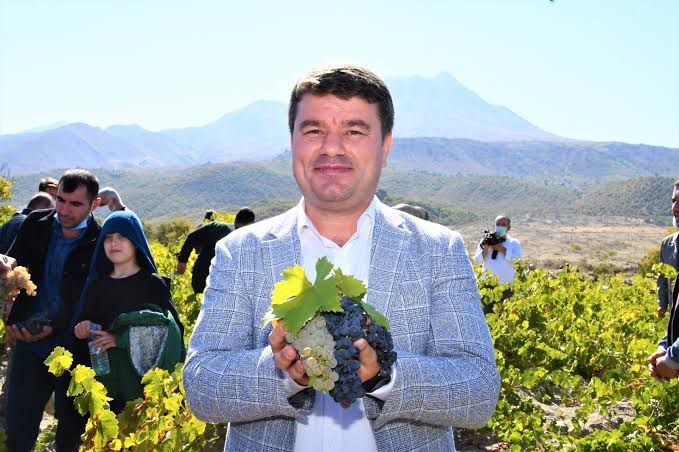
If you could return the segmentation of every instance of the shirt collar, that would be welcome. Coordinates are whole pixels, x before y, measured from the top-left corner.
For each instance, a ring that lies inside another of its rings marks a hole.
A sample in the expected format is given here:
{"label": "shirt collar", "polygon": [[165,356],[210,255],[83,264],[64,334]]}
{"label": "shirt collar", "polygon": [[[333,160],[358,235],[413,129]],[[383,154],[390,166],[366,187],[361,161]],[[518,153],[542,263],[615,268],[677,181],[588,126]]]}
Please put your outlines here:
{"label": "shirt collar", "polygon": [[[91,214],[90,214],[79,224],[77,226],[70,228],[63,228],[70,231],[86,229],[88,225],[89,218]],[[55,215],[55,224],[59,225],[61,228],[61,224],[60,222],[58,213],[56,214]]]}
{"label": "shirt collar", "polygon": [[[322,237],[312,222],[306,214],[304,199],[303,196],[296,207],[297,211],[297,233],[300,238],[302,234],[307,229],[312,231],[320,237]],[[374,196],[371,202],[364,212],[359,217],[355,234],[361,232],[365,226],[370,226],[370,232],[374,224],[377,205],[378,200],[376,196]]]}

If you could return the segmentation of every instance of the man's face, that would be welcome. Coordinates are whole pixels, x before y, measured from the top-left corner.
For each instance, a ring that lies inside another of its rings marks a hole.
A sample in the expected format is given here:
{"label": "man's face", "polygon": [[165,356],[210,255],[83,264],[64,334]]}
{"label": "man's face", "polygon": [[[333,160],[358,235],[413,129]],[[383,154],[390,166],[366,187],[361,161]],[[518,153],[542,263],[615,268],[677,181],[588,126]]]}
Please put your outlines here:
{"label": "man's face", "polygon": [[58,188],[53,186],[50,186],[46,187],[45,191],[50,194],[53,198],[56,198]]}
{"label": "man's face", "polygon": [[673,222],[675,226],[675,227],[679,227],[679,186],[675,186],[673,191],[672,200],[672,211],[674,219]]}
{"label": "man's face", "polygon": [[495,221],[495,225],[496,227],[501,226],[506,228],[506,230],[509,230],[510,228],[510,221],[506,218],[500,218]]}
{"label": "man's face", "polygon": [[65,228],[71,228],[76,226],[86,219],[89,214],[95,207],[96,202],[90,202],[87,195],[86,187],[81,185],[77,189],[70,193],[65,192],[60,185],[57,192],[55,207],[58,214],[61,225]]}
{"label": "man's face", "polygon": [[321,210],[359,212],[366,208],[373,198],[382,168],[386,165],[386,159],[391,147],[391,133],[383,139],[377,104],[371,104],[358,96],[345,100],[332,95],[318,96],[306,93],[298,105],[291,141],[294,175],[309,208]]}

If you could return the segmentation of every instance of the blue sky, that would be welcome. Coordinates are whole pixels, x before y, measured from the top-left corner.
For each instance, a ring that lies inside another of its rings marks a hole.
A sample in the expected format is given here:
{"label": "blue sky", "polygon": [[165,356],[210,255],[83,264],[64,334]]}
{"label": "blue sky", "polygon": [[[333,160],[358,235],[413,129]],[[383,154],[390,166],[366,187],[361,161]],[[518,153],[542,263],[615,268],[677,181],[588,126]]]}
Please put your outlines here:
{"label": "blue sky", "polygon": [[351,62],[366,65],[384,77],[418,75],[433,76],[445,70],[489,102],[505,106],[549,132],[578,139],[623,141],[679,147],[679,0],[587,0],[532,0],[314,1],[138,1],[0,0],[0,135],[60,121],[81,121],[100,126],[135,123],[151,130],[204,124],[258,99],[285,100],[294,81],[311,67],[327,62]]}

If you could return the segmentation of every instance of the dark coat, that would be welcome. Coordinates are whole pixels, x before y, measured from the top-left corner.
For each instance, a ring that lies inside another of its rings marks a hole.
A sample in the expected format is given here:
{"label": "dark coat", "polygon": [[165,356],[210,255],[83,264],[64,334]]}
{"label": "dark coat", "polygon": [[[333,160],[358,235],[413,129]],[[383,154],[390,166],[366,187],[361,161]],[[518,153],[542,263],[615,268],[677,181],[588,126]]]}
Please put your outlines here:
{"label": "dark coat", "polygon": [[[88,274],[91,260],[100,230],[100,226],[90,214],[87,227],[81,239],[65,261],[61,284],[62,308],[52,320],[55,334],[60,334],[68,328],[79,302]],[[31,279],[39,285],[44,273],[46,256],[55,218],[55,209],[35,211],[29,214],[22,224],[8,255],[15,258],[18,265],[27,267],[31,275]],[[29,318],[36,309],[37,298],[29,296],[23,291],[17,296],[6,324],[12,324]]]}
{"label": "dark coat", "polygon": [[679,338],[679,314],[677,304],[678,299],[679,295],[679,276],[678,274],[674,284],[673,299],[674,301],[671,307],[670,316],[668,325],[667,336],[667,345],[670,346]]}
{"label": "dark coat", "polygon": [[0,253],[5,254],[10,248],[14,240],[23,221],[31,211],[31,209],[25,209],[21,212],[15,212],[9,220],[0,227]]}

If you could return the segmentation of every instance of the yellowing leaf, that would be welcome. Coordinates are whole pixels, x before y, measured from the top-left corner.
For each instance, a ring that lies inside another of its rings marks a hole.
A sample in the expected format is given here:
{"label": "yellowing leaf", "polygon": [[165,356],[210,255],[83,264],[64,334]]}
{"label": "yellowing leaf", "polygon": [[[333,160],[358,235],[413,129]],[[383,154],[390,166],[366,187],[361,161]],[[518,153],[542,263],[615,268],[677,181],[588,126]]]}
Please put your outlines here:
{"label": "yellowing leaf", "polygon": [[53,350],[44,362],[48,367],[48,371],[54,375],[58,377],[62,375],[64,371],[70,369],[73,362],[73,358],[72,354],[63,347],[59,346]]}
{"label": "yellowing leaf", "polygon": [[272,294],[272,305],[283,303],[292,298],[297,296],[312,285],[307,278],[303,269],[298,263],[294,267],[283,270],[283,275],[284,279],[275,284]]}
{"label": "yellowing leaf", "polygon": [[116,438],[118,434],[118,422],[114,413],[109,410],[102,410],[97,418],[96,432],[95,439],[95,444],[99,446],[104,446],[110,441]]}
{"label": "yellowing leaf", "polygon": [[283,303],[272,305],[272,311],[276,318],[280,319],[287,330],[293,334],[295,334],[301,329],[304,324],[315,316],[317,312],[341,312],[340,300],[335,277],[328,277],[333,268],[332,264],[323,256],[316,264],[317,275],[314,285],[306,288],[303,292]]}
{"label": "yellowing leaf", "polygon": [[337,286],[337,277],[330,275],[334,267],[327,258],[323,257],[316,262],[316,277],[314,285],[310,284],[302,268],[298,265],[283,271],[283,275],[286,279],[276,284],[272,296],[272,305],[270,311],[264,316],[263,323],[277,319],[281,320],[284,326],[289,332],[296,334],[306,322],[315,316],[317,312],[341,312],[341,308]]}

